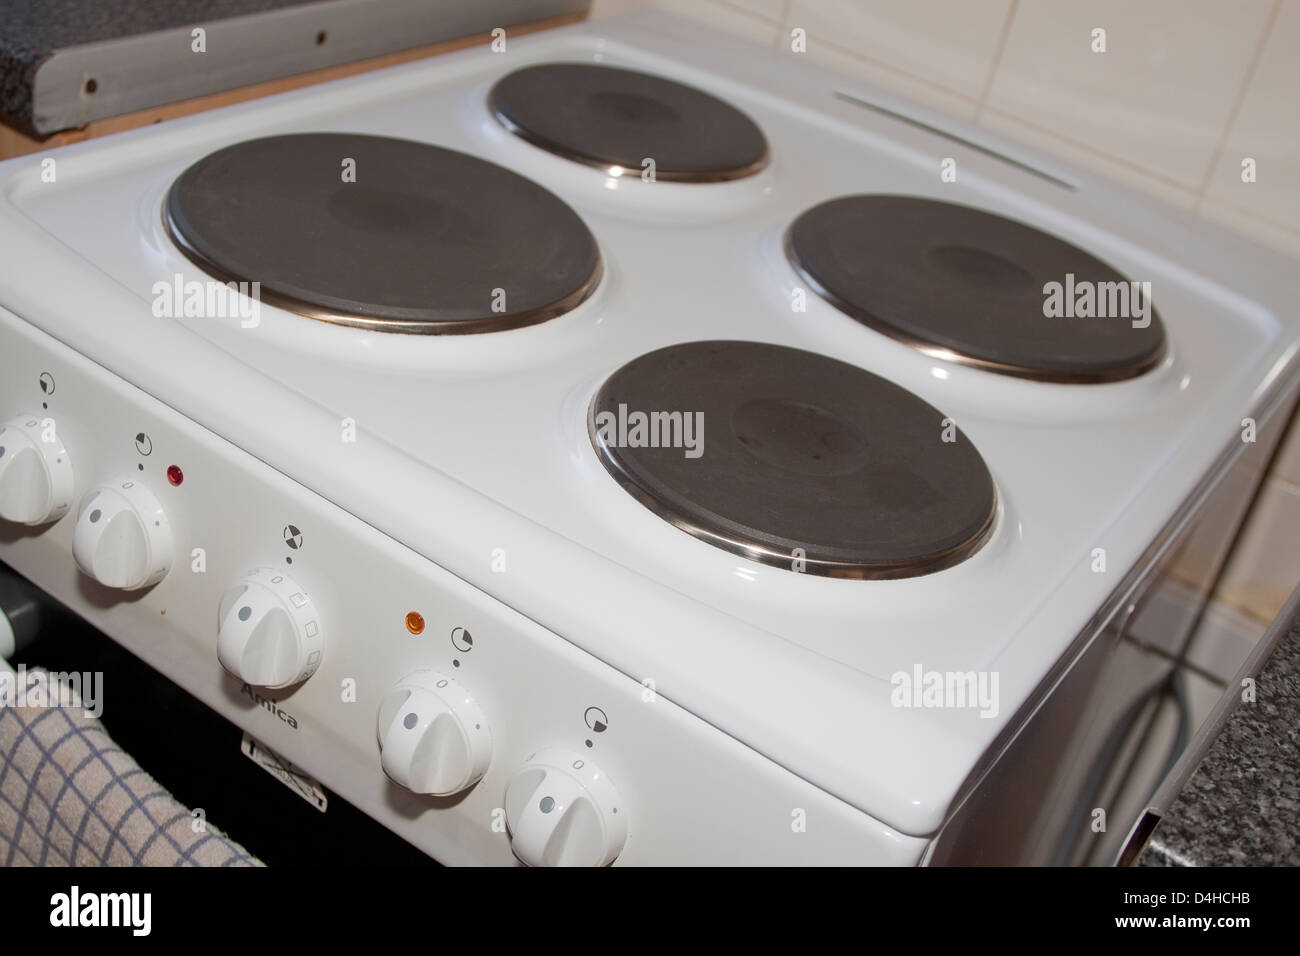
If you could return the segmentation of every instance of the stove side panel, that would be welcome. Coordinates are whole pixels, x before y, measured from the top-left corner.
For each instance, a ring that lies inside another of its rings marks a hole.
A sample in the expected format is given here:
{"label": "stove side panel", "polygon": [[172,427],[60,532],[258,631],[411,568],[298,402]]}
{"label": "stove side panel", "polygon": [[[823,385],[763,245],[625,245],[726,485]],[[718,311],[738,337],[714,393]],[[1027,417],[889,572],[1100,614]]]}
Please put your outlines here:
{"label": "stove side panel", "polygon": [[[1147,557],[1106,605],[1111,610],[1099,632],[1082,635],[1070,667],[1054,677],[1050,691],[1034,695],[1037,708],[1017,716],[1010,726],[1021,728],[991,765],[987,759],[968,781],[964,797],[926,854],[929,865],[1063,865],[1114,862],[1134,823],[1163,777],[1123,779],[1121,764],[1144,746],[1155,707],[1174,693],[1170,680],[1179,665],[1260,483],[1264,467],[1275,452],[1297,399],[1295,383],[1274,396],[1257,417],[1257,442],[1232,448],[1224,456],[1231,462],[1207,481],[1199,497],[1188,502],[1148,551]],[[1178,752],[1152,765],[1170,768]],[[1189,739],[1197,728],[1188,726],[1178,739]]]}

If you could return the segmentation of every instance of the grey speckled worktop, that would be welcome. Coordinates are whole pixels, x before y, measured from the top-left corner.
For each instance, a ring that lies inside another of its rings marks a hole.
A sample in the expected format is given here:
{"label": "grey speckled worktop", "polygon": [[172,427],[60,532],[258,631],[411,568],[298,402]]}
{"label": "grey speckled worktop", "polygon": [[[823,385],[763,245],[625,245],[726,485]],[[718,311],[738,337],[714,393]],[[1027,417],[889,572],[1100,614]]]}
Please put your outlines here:
{"label": "grey speckled worktop", "polygon": [[56,50],[78,45],[202,23],[309,3],[315,0],[0,0],[0,115],[10,123],[24,127],[31,126],[34,76],[39,65]]}
{"label": "grey speckled worktop", "polygon": [[1197,768],[1163,815],[1138,863],[1143,866],[1300,866],[1300,617],[1293,600],[1288,603],[1286,629],[1261,667],[1242,675],[1255,677],[1255,702],[1238,702]]}

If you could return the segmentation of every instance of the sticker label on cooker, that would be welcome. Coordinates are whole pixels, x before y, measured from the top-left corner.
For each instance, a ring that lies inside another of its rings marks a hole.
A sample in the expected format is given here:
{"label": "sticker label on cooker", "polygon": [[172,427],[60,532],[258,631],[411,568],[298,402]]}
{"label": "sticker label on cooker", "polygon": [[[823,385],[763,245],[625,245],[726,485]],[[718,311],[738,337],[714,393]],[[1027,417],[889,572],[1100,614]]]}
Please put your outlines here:
{"label": "sticker label on cooker", "polygon": [[327,808],[327,795],[322,786],[314,779],[275,752],[245,733],[242,739],[241,751],[270,774],[321,812],[325,812]]}

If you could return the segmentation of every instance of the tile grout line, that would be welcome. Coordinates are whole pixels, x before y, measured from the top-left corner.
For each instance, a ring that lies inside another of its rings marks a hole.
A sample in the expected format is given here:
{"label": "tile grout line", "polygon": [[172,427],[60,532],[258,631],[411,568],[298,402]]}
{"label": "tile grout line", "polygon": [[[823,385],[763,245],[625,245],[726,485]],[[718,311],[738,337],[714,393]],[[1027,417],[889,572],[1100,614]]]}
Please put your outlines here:
{"label": "tile grout line", "polygon": [[1014,20],[1018,12],[1019,0],[1012,0],[1005,16],[1002,30],[992,58],[989,70],[979,98],[975,116],[973,122],[978,124],[982,118],[1007,44]]}
{"label": "tile grout line", "polygon": [[[978,106],[977,101],[968,94],[954,89],[929,77],[913,73],[869,56],[830,40],[820,38],[816,41],[840,56],[855,60],[912,83],[920,85],[973,106]],[[912,102],[912,96],[876,79],[864,79],[830,66],[822,66],[830,72],[877,87],[883,91]],[[778,32],[778,46],[782,36],[795,26],[791,19],[793,0],[784,0],[783,19]],[[914,101],[919,106],[951,113],[939,107],[933,107],[919,101]]]}
{"label": "tile grout line", "polygon": [[[979,125],[986,115],[1008,120],[1054,143],[1083,151],[1104,162],[1112,163],[1156,184],[1183,194],[1192,201],[1187,211],[1203,216],[1207,206],[1217,206],[1241,215],[1237,207],[1209,198],[1205,193],[1225,149],[1229,133],[1238,115],[1261,62],[1274,26],[1281,11],[1282,0],[1275,0],[1240,89],[1237,94],[1210,163],[1209,172],[1200,187],[1174,180],[1154,170],[1060,135],[1016,115],[989,105],[989,98],[1019,10],[1020,0],[1010,1],[978,100],[926,76],[913,73],[866,55],[830,40],[818,40],[836,53],[868,65],[884,73],[973,105],[975,109],[971,122]],[[716,5],[752,20],[776,27],[775,45],[779,50],[785,32],[792,28],[793,0],[781,0],[779,19],[774,21],[751,9],[739,5],[733,0],[710,0]],[[1263,216],[1252,216],[1265,224],[1288,235],[1298,235],[1288,224]],[[905,96],[886,82],[874,81],[888,91]]]}
{"label": "tile grout line", "polygon": [[1284,486],[1283,490],[1300,498],[1300,483],[1279,472],[1271,471],[1262,476],[1265,483],[1271,480],[1275,481]]}
{"label": "tile grout line", "polygon": [[1227,146],[1230,135],[1262,61],[1281,10],[1282,0],[1274,0],[1273,7],[1263,29],[1253,57],[1224,125],[1207,169],[1197,193],[1196,203],[1193,208],[1193,212],[1200,213],[1202,205]]}
{"label": "tile grout line", "polygon": [[[782,20],[773,20],[754,10],[728,0],[706,0],[706,3],[718,7],[731,13],[775,29],[774,46],[779,47],[781,38],[782,26]],[[714,28],[728,32],[726,28],[710,22]]]}
{"label": "tile grout line", "polygon": [[[977,105],[977,101],[967,94],[927,77],[919,75],[858,52],[829,40],[821,39],[817,41],[835,53],[871,66],[885,72],[972,105]],[[863,80],[848,74],[842,74],[849,78],[880,87],[885,91],[907,100],[911,99],[905,92],[901,92],[871,79]],[[841,72],[831,67],[823,67],[835,73]],[[918,103],[921,107],[926,104]]]}

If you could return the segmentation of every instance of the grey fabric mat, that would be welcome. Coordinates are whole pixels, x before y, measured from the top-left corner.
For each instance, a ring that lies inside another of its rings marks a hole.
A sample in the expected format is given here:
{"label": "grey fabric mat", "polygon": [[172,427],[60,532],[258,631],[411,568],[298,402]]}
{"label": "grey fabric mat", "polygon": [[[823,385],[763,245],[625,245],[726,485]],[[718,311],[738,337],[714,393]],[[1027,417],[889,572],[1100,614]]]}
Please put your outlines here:
{"label": "grey fabric mat", "polygon": [[260,861],[179,802],[116,745],[95,716],[87,716],[80,699],[71,693],[59,694],[60,706],[52,706],[35,690],[49,680],[43,671],[12,672],[0,662],[0,681],[9,683],[0,695],[0,847],[0,865],[15,866],[261,866]]}

